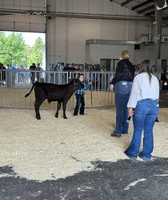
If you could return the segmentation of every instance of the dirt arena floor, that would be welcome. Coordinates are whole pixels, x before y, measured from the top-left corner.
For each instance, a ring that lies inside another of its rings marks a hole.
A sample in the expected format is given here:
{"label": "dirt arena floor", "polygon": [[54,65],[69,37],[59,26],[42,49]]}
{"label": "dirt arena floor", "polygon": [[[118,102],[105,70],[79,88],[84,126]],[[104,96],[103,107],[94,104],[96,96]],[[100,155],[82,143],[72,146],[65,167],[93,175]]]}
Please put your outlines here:
{"label": "dirt arena floor", "polygon": [[91,200],[104,200],[137,199],[162,200],[167,199],[168,195],[167,189],[168,185],[168,108],[161,108],[159,115],[159,123],[156,123],[154,129],[154,141],[155,145],[153,153],[156,159],[148,164],[143,162],[140,158],[136,161],[132,161],[125,156],[123,152],[129,144],[132,137],[132,122],[130,122],[129,135],[124,135],[120,138],[112,138],[110,135],[114,128],[115,124],[115,107],[109,107],[105,108],[98,108],[86,109],[86,115],[73,117],[73,110],[67,111],[67,120],[63,119],[61,109],[59,118],[54,118],[55,109],[45,110],[41,110],[41,120],[36,120],[35,117],[34,109],[0,109],[0,145],[1,149],[0,158],[0,200],[15,200],[19,199],[24,200],[72,200],[84,199]]}
{"label": "dirt arena floor", "polygon": [[[102,156],[106,158],[103,159],[110,160],[111,155],[106,153],[108,147],[112,145],[112,141],[109,136],[112,129],[112,120],[109,120],[109,116],[107,113],[111,114],[113,113],[106,110],[86,110],[88,115],[83,116],[73,117],[71,112],[67,112],[68,121],[62,118],[62,111],[60,111],[60,116],[57,120],[54,116],[55,110],[42,110],[41,113],[42,120],[39,121],[34,118],[34,110],[5,110],[1,109],[1,119],[6,119],[1,121],[1,137],[2,149],[0,162],[1,166],[12,165],[16,173],[25,178],[43,181],[49,179],[54,179],[63,178],[78,172],[81,170],[92,169],[91,161],[98,159]],[[118,155],[116,155],[112,157],[116,162]]]}
{"label": "dirt arena floor", "polygon": [[[67,112],[68,119],[66,120],[62,118],[62,109],[58,119],[54,117],[55,110],[41,110],[41,120],[36,120],[34,110],[5,109],[1,109],[0,122],[0,141],[1,145],[0,166],[12,166],[16,174],[21,177],[31,180],[45,181],[46,180],[53,180],[67,177],[84,170],[93,170],[93,166],[91,162],[98,160],[105,161],[116,161],[120,159],[126,159],[126,157],[123,153],[130,141],[132,136],[132,121],[130,124],[129,134],[125,135],[120,138],[113,138],[110,136],[115,124],[115,110],[110,108],[105,109],[86,109],[86,115],[73,117],[72,112]],[[155,124],[154,133],[155,141],[154,156],[163,157],[168,157],[168,119],[167,117],[168,109],[164,108],[160,109],[159,118],[160,122]]]}

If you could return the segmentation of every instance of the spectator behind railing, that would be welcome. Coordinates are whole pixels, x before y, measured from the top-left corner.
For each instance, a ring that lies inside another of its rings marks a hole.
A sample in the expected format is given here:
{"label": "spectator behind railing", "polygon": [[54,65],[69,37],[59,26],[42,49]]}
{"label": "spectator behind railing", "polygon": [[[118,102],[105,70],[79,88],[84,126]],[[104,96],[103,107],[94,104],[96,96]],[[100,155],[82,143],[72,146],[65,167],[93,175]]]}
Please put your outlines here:
{"label": "spectator behind railing", "polygon": [[51,64],[50,71],[51,71],[50,76],[50,82],[53,83],[54,83],[54,73],[51,73],[55,71],[55,69],[54,64]]}
{"label": "spectator behind railing", "polygon": [[73,63],[71,63],[73,64],[69,66],[70,69],[68,70],[72,71],[76,71],[76,69]]}
{"label": "spectator behind railing", "polygon": [[60,67],[60,71],[63,71],[64,69],[64,63],[61,63]]}
{"label": "spectator behind railing", "polygon": [[42,77],[42,73],[39,71],[43,71],[42,66],[41,68],[40,63],[38,63],[36,69],[36,70],[40,72],[37,72],[37,81],[39,82]]}
{"label": "spectator behind railing", "polygon": [[[35,81],[35,72],[31,72],[31,81],[33,85]],[[32,64],[29,68],[30,71],[35,71],[36,70],[36,66],[35,63],[32,63]]]}
{"label": "spectator behind railing", "polygon": [[69,65],[67,62],[63,70],[64,71],[69,71],[70,70]]}
{"label": "spectator behind railing", "polygon": [[22,72],[19,72],[18,76],[18,80],[19,84],[24,84],[25,83],[24,74],[24,69],[23,65],[20,65],[19,70]]}
{"label": "spectator behind railing", "polygon": [[60,62],[58,62],[55,67],[55,71],[60,71]]}
{"label": "spectator behind railing", "polygon": [[2,70],[2,72],[0,72],[0,84],[5,84],[6,80],[6,74],[5,70],[6,70],[5,66],[1,63],[0,64],[0,70]]}

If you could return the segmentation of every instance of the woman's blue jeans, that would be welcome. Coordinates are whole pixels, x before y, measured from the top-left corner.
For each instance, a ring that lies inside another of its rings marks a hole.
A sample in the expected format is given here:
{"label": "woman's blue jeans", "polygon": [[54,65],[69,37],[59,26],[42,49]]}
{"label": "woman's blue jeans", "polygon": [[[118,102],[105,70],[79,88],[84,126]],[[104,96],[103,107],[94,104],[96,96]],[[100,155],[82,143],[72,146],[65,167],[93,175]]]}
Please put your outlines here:
{"label": "woman's blue jeans", "polygon": [[123,134],[123,133],[127,134],[128,132],[128,126],[129,124],[127,122],[128,116],[128,112],[127,105],[129,98],[132,86],[132,82],[123,81],[119,81],[121,82],[116,83],[115,88],[115,95],[116,113],[116,127],[114,131],[115,134]]}
{"label": "woman's blue jeans", "polygon": [[[134,129],[133,136],[132,140],[128,148],[125,152],[128,156],[137,157],[138,153],[141,158],[144,157],[148,159],[152,158],[151,157],[151,154],[153,150],[153,128],[156,118],[158,115],[159,107],[158,102],[157,100],[147,99],[143,99],[138,102],[136,107],[135,110],[133,118]],[[141,143],[141,139],[142,131],[144,131],[143,145],[143,149],[142,150],[139,154],[139,151]]]}

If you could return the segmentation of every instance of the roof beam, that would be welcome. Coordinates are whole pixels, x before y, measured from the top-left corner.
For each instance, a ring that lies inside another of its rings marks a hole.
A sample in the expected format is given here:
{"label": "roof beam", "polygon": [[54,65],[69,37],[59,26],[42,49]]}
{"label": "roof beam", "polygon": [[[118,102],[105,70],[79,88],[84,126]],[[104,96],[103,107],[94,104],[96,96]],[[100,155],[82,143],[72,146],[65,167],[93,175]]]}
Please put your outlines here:
{"label": "roof beam", "polygon": [[168,24],[164,24],[163,23],[162,28],[168,27]]}
{"label": "roof beam", "polygon": [[124,6],[129,3],[133,1],[134,0],[126,0],[125,2],[121,3],[121,6]]}
{"label": "roof beam", "polygon": [[155,5],[151,5],[153,6],[150,6],[139,11],[138,10],[138,14],[141,14],[147,11],[151,10],[155,10]]}
{"label": "roof beam", "polygon": [[151,15],[155,15],[155,11],[152,11],[145,14],[146,17],[147,15],[147,17]]}
{"label": "roof beam", "polygon": [[144,2],[140,4],[139,4],[136,6],[132,7],[132,10],[135,10],[139,8],[148,4],[155,1],[151,0],[148,0]]}

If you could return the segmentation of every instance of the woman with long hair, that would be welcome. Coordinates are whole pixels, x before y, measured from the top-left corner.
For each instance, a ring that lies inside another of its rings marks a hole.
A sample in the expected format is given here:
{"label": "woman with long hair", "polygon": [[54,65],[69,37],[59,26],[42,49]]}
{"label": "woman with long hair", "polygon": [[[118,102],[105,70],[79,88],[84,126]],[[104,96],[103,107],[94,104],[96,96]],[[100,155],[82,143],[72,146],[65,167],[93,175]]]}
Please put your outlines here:
{"label": "woman with long hair", "polygon": [[[144,160],[151,160],[151,154],[153,150],[153,127],[156,119],[158,115],[159,107],[158,101],[159,97],[159,82],[157,78],[152,74],[152,67],[150,63],[150,60],[144,60],[141,64],[140,73],[134,79],[132,88],[128,103],[127,105],[128,109],[128,115],[131,116],[133,115],[133,122],[134,128],[133,137],[131,142],[125,153],[129,158],[136,159],[138,155]],[[139,154],[139,151],[141,143],[141,137],[143,131],[144,133],[143,144],[143,148],[141,152]]]}

